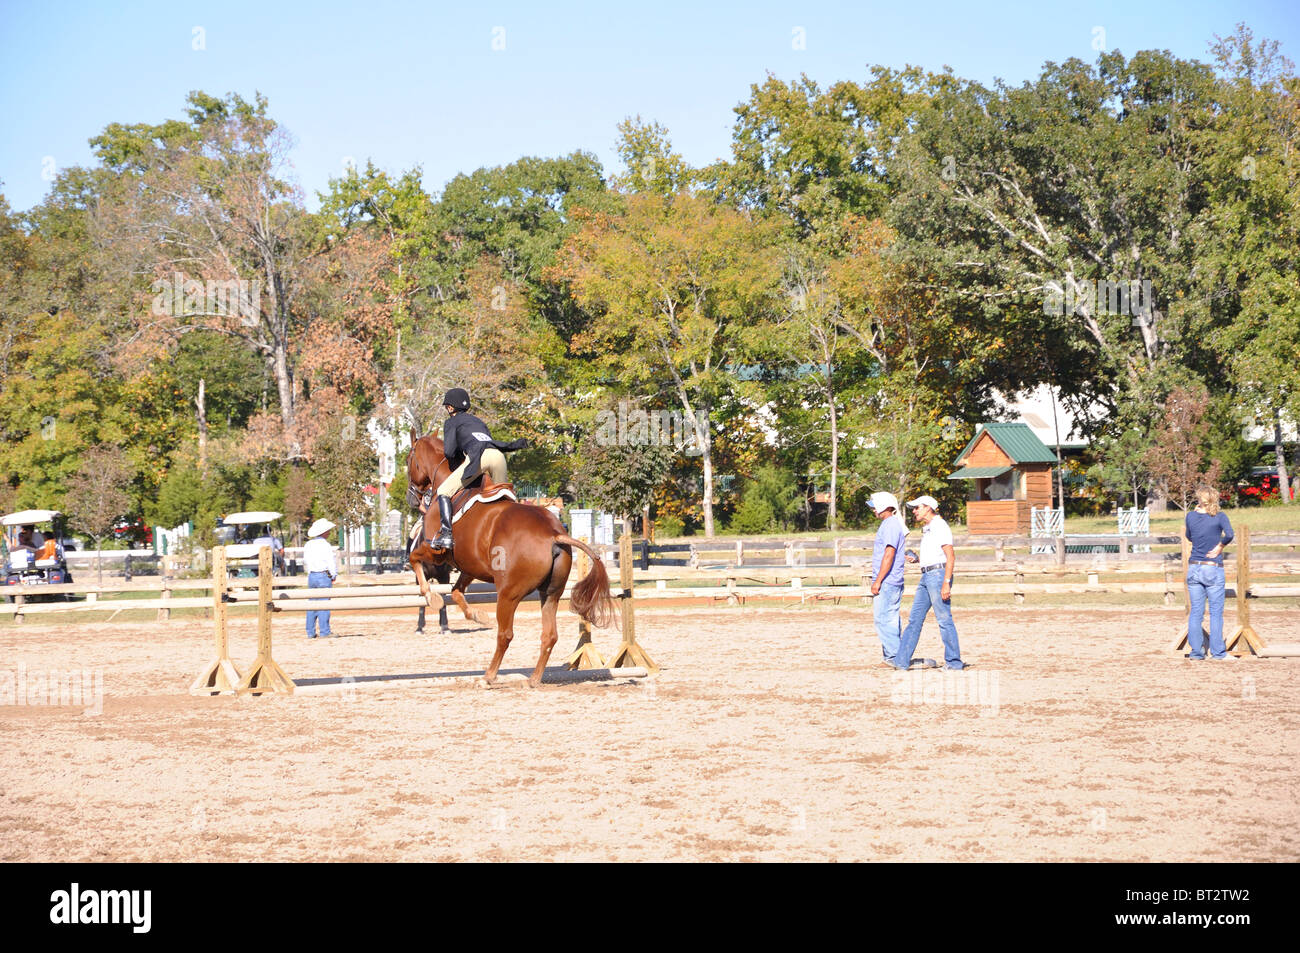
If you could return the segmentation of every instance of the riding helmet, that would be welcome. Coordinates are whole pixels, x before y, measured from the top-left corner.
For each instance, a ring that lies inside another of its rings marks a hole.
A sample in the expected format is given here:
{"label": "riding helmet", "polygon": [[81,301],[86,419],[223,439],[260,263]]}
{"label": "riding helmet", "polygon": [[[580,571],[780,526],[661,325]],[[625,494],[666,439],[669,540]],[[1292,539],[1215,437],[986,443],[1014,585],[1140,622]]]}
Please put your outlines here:
{"label": "riding helmet", "polygon": [[452,388],[446,394],[444,398],[444,405],[449,405],[459,411],[468,411],[470,404],[469,396],[466,390],[459,388]]}

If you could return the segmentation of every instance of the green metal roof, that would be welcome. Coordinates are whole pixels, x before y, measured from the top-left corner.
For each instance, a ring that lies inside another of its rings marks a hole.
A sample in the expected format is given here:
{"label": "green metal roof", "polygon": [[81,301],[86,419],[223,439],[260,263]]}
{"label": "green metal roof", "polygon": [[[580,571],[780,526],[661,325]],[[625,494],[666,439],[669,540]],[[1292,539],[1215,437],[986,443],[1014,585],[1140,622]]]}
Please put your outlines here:
{"label": "green metal roof", "polygon": [[956,479],[994,478],[1010,471],[1012,468],[1008,466],[1002,467],[965,467],[949,475],[947,479],[951,480]]}
{"label": "green metal roof", "polygon": [[987,423],[978,431],[953,464],[958,466],[986,431],[1014,464],[1033,463],[1056,463],[1056,455],[1036,436],[1026,423]]}

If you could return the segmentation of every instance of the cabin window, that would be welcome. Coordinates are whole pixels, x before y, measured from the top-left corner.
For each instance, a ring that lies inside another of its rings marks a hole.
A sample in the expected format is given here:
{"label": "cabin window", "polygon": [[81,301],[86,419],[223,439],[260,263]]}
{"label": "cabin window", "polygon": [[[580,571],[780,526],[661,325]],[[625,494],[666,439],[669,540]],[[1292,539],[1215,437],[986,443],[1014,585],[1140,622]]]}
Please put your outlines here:
{"label": "cabin window", "polygon": [[1018,482],[1018,473],[1014,469],[995,478],[989,480],[987,489],[988,499],[996,501],[1015,499]]}

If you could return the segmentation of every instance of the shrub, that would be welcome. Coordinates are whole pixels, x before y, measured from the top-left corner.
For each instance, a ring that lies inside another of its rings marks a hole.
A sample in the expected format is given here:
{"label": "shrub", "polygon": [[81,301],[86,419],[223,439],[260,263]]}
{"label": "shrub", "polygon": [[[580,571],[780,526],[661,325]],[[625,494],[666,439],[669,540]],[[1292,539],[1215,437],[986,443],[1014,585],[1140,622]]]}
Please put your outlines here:
{"label": "shrub", "polygon": [[746,494],[731,519],[729,529],[734,532],[742,534],[756,534],[771,531],[776,521],[771,503],[756,494]]}
{"label": "shrub", "polygon": [[669,538],[680,537],[684,534],[685,526],[682,520],[675,516],[669,515],[655,521],[655,531],[657,537]]}

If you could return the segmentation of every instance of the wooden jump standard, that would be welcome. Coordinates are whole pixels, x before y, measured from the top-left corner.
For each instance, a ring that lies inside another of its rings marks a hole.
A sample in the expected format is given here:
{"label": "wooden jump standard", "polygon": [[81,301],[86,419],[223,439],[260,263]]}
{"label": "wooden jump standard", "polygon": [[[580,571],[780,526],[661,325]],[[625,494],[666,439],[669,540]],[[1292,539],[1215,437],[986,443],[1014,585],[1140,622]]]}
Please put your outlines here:
{"label": "wooden jump standard", "polygon": [[[224,546],[212,549],[213,585],[213,610],[217,658],[203,670],[189,688],[194,695],[280,692],[292,695],[296,685],[272,658],[271,615],[281,611],[348,611],[422,607],[428,603],[417,593],[393,595],[375,590],[379,587],[342,587],[338,590],[300,589],[273,590],[271,547],[259,548],[256,603],[258,622],[258,654],[247,675],[242,676],[229,656],[227,625],[227,605],[252,601],[240,593],[230,594]],[[607,665],[591,643],[589,624],[581,621],[579,645],[566,661],[567,670],[606,671],[631,678],[659,672],[657,666],[635,639],[632,593],[631,538],[624,536],[621,564],[623,589],[619,595],[622,605],[623,640],[612,665]],[[446,595],[454,589],[452,585],[430,585],[431,591]],[[586,575],[586,556],[579,552],[579,579]],[[383,587],[388,590],[407,587]]]}

